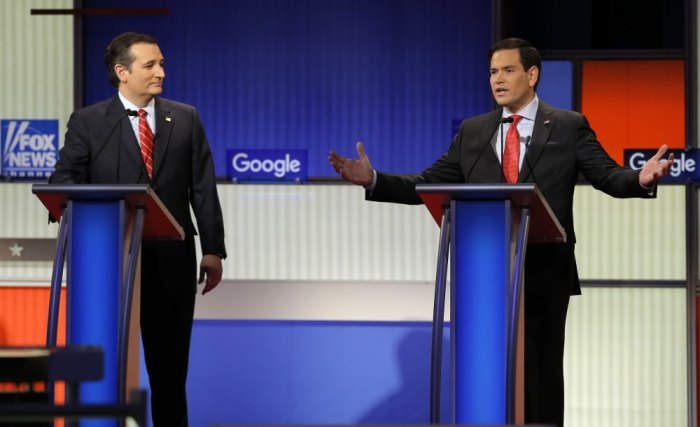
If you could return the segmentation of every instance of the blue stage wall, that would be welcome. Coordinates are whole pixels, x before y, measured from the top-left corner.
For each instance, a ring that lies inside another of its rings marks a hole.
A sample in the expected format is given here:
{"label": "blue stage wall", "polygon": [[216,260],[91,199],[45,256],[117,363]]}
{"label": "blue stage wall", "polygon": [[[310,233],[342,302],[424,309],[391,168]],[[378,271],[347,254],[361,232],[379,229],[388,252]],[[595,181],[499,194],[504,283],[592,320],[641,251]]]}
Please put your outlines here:
{"label": "blue stage wall", "polygon": [[[188,382],[190,426],[204,426],[222,424],[426,424],[429,418],[429,399],[431,324],[427,322],[371,322],[196,320],[193,331]],[[449,329],[445,329],[444,339],[442,389],[442,419],[449,419]],[[141,371],[142,387],[148,388],[147,375],[142,361]]]}
{"label": "blue stage wall", "polygon": [[[330,148],[351,155],[357,140],[363,140],[376,169],[397,172],[419,172],[450,146],[453,121],[491,110],[491,98],[488,80],[488,52],[491,42],[491,2],[487,0],[214,0],[189,1],[122,0],[118,7],[166,7],[171,12],[164,16],[88,16],[83,18],[85,103],[90,104],[115,94],[106,77],[103,54],[109,39],[124,31],[146,32],[156,36],[164,54],[166,74],[164,96],[197,105],[214,151],[217,176],[226,176],[226,148],[300,148],[309,150],[309,175],[315,177],[335,176],[326,159]],[[112,0],[84,0],[84,7],[115,7]]]}
{"label": "blue stage wall", "polygon": [[556,107],[570,110],[573,109],[573,95],[574,91],[573,84],[573,65],[571,61],[565,60],[542,60],[542,67],[541,80],[537,92],[539,99]]}

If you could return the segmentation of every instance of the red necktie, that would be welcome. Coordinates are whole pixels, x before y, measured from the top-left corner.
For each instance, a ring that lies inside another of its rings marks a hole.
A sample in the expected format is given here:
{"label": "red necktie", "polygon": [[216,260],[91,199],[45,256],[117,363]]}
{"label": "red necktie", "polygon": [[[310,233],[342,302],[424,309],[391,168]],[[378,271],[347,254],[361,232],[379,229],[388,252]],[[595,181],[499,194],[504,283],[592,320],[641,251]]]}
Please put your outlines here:
{"label": "red necktie", "polygon": [[139,133],[141,152],[149,178],[151,178],[153,173],[153,156],[154,136],[146,119],[147,112],[143,109],[138,110],[139,120]]}
{"label": "red necktie", "polygon": [[508,129],[506,136],[506,144],[502,161],[504,175],[508,183],[513,183],[517,182],[519,171],[519,167],[520,137],[517,128],[517,124],[522,117],[519,115],[511,115],[513,120]]}

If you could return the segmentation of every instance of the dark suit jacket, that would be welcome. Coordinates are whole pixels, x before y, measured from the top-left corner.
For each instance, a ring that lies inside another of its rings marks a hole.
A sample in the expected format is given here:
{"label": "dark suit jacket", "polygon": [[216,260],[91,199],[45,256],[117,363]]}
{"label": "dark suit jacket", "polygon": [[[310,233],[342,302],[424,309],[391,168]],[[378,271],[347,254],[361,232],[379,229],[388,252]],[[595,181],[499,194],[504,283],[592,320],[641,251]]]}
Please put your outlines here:
{"label": "dark suit jacket", "polygon": [[[528,292],[555,294],[579,294],[580,290],[574,255],[575,236],[573,214],[573,194],[580,173],[594,187],[614,197],[652,197],[656,196],[640,186],[638,180],[639,172],[619,166],[603,149],[585,117],[579,113],[554,108],[540,101],[535,121],[531,142],[520,170],[519,182],[535,182],[567,233],[568,242],[564,244],[528,244],[525,268],[526,288]],[[499,110],[463,121],[447,152],[431,166],[418,175],[395,175],[378,173],[376,188],[366,196],[370,200],[415,204],[423,203],[415,191],[416,183],[504,183],[500,162],[491,144],[503,113]]]}
{"label": "dark suit jacket", "polygon": [[190,214],[190,205],[196,217],[203,254],[218,254],[225,256],[223,217],[218,197],[211,153],[203,127],[194,107],[161,98],[155,100],[156,128],[153,179],[149,180],[140,152],[139,145],[119,97],[115,97],[74,112],[69,119],[64,145],[50,183],[148,183],[185,231],[185,242],[154,242],[155,259],[147,261],[158,263],[159,273],[169,290],[175,292],[196,292],[196,267],[194,237],[197,233]]}

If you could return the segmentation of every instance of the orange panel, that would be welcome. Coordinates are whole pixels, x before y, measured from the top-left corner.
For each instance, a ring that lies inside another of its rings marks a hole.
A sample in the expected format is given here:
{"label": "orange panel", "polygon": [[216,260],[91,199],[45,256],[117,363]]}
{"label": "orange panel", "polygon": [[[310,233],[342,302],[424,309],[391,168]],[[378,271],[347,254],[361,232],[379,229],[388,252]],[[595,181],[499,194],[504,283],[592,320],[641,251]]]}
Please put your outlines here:
{"label": "orange panel", "polygon": [[[0,346],[44,346],[46,342],[47,324],[50,289],[46,287],[0,287]],[[61,302],[59,313],[58,344],[65,345],[65,288],[61,294]]]}
{"label": "orange panel", "polygon": [[[0,346],[44,346],[46,342],[47,325],[50,291],[49,287],[8,287],[2,286],[0,290]],[[59,309],[59,321],[57,345],[65,345],[65,287],[61,293],[61,303]],[[64,382],[57,382],[55,392],[56,404],[62,404],[64,400]],[[8,392],[22,389],[12,384],[0,383],[0,391]],[[57,427],[62,427],[64,424],[62,420],[57,420],[53,425]],[[40,385],[37,389],[43,389]]]}
{"label": "orange panel", "polygon": [[582,111],[587,117],[599,140],[611,156],[621,164],[624,160],[623,149],[638,148],[655,149],[665,143],[672,148],[685,149],[685,101],[684,62],[680,60],[592,60],[583,62],[582,83]]}

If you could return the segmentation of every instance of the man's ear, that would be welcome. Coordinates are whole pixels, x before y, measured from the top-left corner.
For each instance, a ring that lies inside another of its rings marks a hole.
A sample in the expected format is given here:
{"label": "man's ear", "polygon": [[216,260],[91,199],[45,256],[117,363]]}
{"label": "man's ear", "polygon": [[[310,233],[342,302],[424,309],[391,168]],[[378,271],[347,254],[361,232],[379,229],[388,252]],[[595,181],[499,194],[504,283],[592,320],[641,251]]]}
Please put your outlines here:
{"label": "man's ear", "polygon": [[114,69],[116,74],[118,78],[121,82],[126,82],[126,78],[129,71],[128,67],[125,66],[121,64],[115,64]]}
{"label": "man's ear", "polygon": [[539,69],[535,66],[533,66],[527,71],[529,86],[534,88],[539,79]]}

